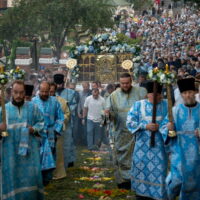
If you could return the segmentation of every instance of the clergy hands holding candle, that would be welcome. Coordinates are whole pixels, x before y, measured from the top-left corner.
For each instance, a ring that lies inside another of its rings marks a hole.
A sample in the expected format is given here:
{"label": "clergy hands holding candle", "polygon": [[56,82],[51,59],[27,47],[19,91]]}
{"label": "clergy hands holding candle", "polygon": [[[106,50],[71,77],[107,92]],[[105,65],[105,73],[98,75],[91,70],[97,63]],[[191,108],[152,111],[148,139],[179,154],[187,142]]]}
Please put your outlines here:
{"label": "clergy hands holding candle", "polygon": [[146,128],[147,130],[155,132],[156,131],[159,129],[159,124],[154,123],[150,123],[146,125]]}
{"label": "clergy hands holding candle", "polygon": [[174,131],[174,123],[170,122],[167,124],[168,131],[169,130],[170,131]]}
{"label": "clergy hands holding candle", "polygon": [[7,127],[5,123],[1,123],[0,126],[0,131],[6,131]]}

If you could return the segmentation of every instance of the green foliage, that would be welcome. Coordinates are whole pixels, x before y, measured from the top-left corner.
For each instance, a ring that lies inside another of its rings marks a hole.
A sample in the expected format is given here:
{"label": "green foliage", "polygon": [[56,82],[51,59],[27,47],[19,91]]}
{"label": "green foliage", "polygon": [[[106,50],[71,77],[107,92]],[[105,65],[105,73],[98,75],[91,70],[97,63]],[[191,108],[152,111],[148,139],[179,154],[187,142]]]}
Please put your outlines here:
{"label": "green foliage", "polygon": [[134,9],[137,10],[141,10],[146,9],[151,6],[152,6],[153,2],[152,0],[143,0],[145,1],[137,0],[126,0],[129,2],[133,4],[134,4]]}
{"label": "green foliage", "polygon": [[119,41],[121,44],[126,43],[130,45],[138,45],[142,42],[142,38],[133,39],[127,36],[122,33],[118,33],[120,34],[117,34],[117,37]]}
{"label": "green foliage", "polygon": [[31,41],[35,37],[39,37],[43,38],[44,33],[48,32],[49,36],[48,43],[52,44],[54,48],[54,53],[59,59],[61,50],[65,42],[66,37],[71,30],[76,30],[76,24],[82,25],[82,28],[91,30],[92,32],[96,32],[100,28],[111,27],[113,23],[112,18],[112,9],[106,4],[106,0],[39,0],[20,0],[16,2],[14,7],[7,10],[4,15],[0,19],[0,40],[7,40],[11,42],[16,39],[24,37]]}

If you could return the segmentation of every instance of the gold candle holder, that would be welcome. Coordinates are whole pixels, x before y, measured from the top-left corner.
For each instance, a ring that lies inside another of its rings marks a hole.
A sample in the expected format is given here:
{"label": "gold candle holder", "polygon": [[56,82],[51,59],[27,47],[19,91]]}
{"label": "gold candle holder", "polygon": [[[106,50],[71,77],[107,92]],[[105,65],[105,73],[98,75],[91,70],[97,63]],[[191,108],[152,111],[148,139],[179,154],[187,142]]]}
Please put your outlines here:
{"label": "gold candle holder", "polygon": [[1,136],[4,137],[8,137],[8,135],[9,137],[8,132],[4,131],[2,133],[1,131]]}
{"label": "gold candle holder", "polygon": [[169,131],[168,136],[174,138],[172,137],[176,137],[176,132],[174,131]]}

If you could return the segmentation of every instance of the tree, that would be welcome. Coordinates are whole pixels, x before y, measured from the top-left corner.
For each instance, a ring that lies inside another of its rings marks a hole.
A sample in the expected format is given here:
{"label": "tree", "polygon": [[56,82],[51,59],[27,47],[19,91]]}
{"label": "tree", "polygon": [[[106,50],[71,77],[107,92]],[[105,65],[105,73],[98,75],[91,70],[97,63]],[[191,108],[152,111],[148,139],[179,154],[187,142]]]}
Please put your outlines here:
{"label": "tree", "polygon": [[152,2],[154,1],[150,0],[146,0],[144,1],[138,0],[126,0],[129,2],[133,4],[134,6],[134,8],[136,11],[146,9],[150,7],[153,3]]}
{"label": "tree", "polygon": [[[112,16],[113,12],[111,7],[106,4],[106,0],[40,0],[20,0],[15,3],[14,7],[7,11],[0,19],[0,39],[12,41],[17,38],[25,37],[30,39],[37,36],[43,38],[44,33],[49,32],[49,42],[53,45],[54,54],[58,59],[60,58],[61,50],[65,42],[66,37],[71,30],[76,31],[76,26],[80,24],[84,30],[88,29],[92,32],[96,32],[100,28],[111,27],[113,23]],[[6,32],[3,31],[6,29]]]}

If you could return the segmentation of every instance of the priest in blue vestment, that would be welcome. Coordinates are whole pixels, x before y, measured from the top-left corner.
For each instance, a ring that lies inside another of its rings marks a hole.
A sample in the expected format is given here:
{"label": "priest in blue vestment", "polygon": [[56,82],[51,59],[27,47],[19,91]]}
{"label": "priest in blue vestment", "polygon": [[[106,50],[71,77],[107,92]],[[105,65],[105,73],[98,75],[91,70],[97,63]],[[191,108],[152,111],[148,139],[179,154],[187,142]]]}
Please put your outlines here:
{"label": "priest in blue vestment", "polygon": [[[12,100],[6,104],[7,124],[7,128],[8,136],[2,138],[1,144],[1,173],[2,177],[1,181],[2,187],[1,200],[43,200],[43,189],[41,169],[40,161],[39,144],[39,135],[40,137],[44,126],[44,121],[43,116],[38,107],[31,102],[25,102],[25,84],[21,81],[15,81],[12,86]],[[0,110],[0,123],[2,123],[2,110]]]}
{"label": "priest in blue vestment", "polygon": [[[147,95],[148,99],[138,101],[134,103],[132,107],[128,113],[127,120],[127,127],[131,133],[135,135],[135,145],[132,157],[131,182],[132,190],[136,191],[136,199],[139,200],[147,199],[166,200],[167,198],[165,183],[167,172],[168,159],[165,147],[165,141],[168,135],[163,135],[160,130],[165,123],[166,125],[165,119],[167,115],[167,102],[163,100],[161,94],[162,90],[162,86],[158,83],[157,96],[157,104],[156,123],[151,123],[152,119],[153,105],[154,102],[153,97],[153,82],[149,81],[147,84]],[[153,147],[150,146],[151,134],[152,131],[155,131],[155,146]]]}
{"label": "priest in blue vestment", "polygon": [[178,81],[178,86],[182,96],[184,103],[177,106],[173,108],[174,123],[168,123],[168,129],[171,130],[175,129],[177,137],[170,139],[170,148],[171,152],[170,161],[171,165],[170,168],[170,172],[167,178],[167,186],[168,196],[169,200],[175,200],[177,196],[181,200],[200,200],[200,104],[196,102],[195,97],[195,78],[186,78]]}
{"label": "priest in blue vestment", "polygon": [[57,87],[56,97],[57,96],[59,96],[66,100],[68,103],[69,108],[70,110],[70,114],[71,116],[66,130],[64,134],[64,154],[65,168],[74,166],[75,158],[75,147],[73,135],[74,120],[73,119],[75,118],[77,105],[78,105],[76,93],[74,90],[68,88],[64,88],[64,75],[59,73],[58,73],[54,75],[54,82],[56,83]]}
{"label": "priest in blue vestment", "polygon": [[64,115],[60,104],[57,100],[56,97],[50,96],[49,97],[50,84],[44,81],[40,85],[39,91],[39,95],[33,98],[33,103],[35,103],[38,107],[42,113],[44,117],[44,130],[42,134],[41,156],[42,169],[43,177],[43,181],[44,185],[47,185],[52,178],[53,174],[53,170],[55,169],[56,153],[56,141],[57,137],[61,135],[64,121]]}

